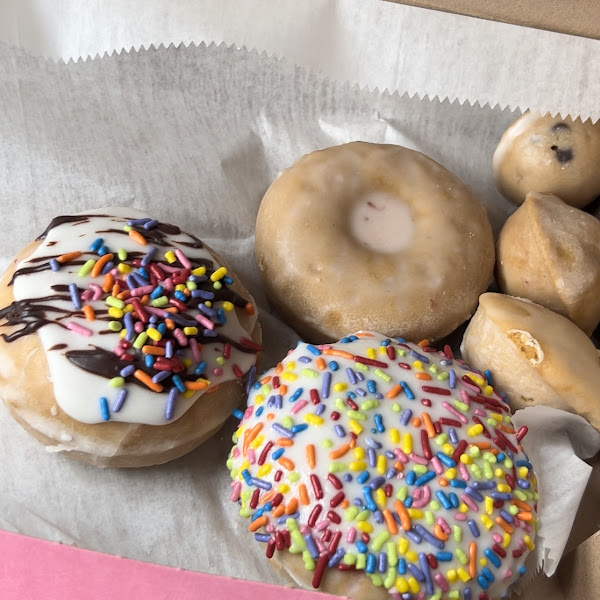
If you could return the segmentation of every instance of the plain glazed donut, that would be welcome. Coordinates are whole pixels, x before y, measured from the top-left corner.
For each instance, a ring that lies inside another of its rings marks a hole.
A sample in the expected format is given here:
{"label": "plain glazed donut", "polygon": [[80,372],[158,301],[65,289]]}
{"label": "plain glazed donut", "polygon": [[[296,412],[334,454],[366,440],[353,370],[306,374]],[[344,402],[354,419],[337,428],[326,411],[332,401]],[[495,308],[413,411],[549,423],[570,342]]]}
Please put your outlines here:
{"label": "plain glazed donut", "polygon": [[600,122],[575,120],[547,115],[542,116],[536,113],[526,112],[513,123],[504,133],[493,156],[493,174],[498,189],[502,195],[512,202],[521,204],[529,192],[555,195],[571,206],[581,208],[591,203],[600,193]]}
{"label": "plain glazed donut", "polygon": [[367,328],[412,340],[437,339],[451,332],[474,313],[478,297],[491,282],[494,260],[492,231],[485,211],[457,177],[423,154],[398,146],[355,142],[307,154],[280,175],[268,190],[260,206],[257,218],[255,252],[266,289],[274,305],[298,332],[309,340],[338,339],[348,331]]}
{"label": "plain glazed donut", "polygon": [[13,261],[0,283],[0,392],[12,416],[48,450],[100,466],[143,466],[162,463],[188,453],[214,433],[242,401],[246,373],[254,370],[261,337],[252,299],[221,257],[192,235],[181,232],[177,226],[161,223],[132,208],[109,208],[55,219],[40,239],[30,244]]}
{"label": "plain glazed donut", "polygon": [[301,343],[254,385],[236,434],[228,465],[233,480],[231,494],[262,552],[302,585],[360,600],[498,599],[524,571],[525,556],[535,545],[537,491],[532,468],[519,444],[527,429],[513,430],[509,408],[483,374],[454,359],[448,346],[442,351],[362,331],[335,344],[315,346]]}

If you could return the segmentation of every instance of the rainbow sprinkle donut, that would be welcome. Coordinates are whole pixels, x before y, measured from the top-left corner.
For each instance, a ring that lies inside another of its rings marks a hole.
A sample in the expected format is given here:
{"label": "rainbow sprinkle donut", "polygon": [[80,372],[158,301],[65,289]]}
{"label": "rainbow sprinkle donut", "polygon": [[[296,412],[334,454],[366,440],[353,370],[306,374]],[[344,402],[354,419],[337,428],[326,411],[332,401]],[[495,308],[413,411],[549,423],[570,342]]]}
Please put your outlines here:
{"label": "rainbow sprinkle donut", "polygon": [[536,479],[520,443],[527,429],[513,430],[508,404],[493,390],[491,373],[479,374],[453,355],[448,345],[440,353],[425,342],[418,345],[363,331],[331,345],[317,346],[301,343],[253,386],[246,411],[242,415],[228,463],[233,478],[231,500],[240,504],[240,510],[256,540],[264,544],[267,557],[274,559],[299,581],[333,593],[368,599],[387,596],[404,600],[444,599],[485,600],[499,597],[525,572],[524,559],[534,545],[537,500]]}

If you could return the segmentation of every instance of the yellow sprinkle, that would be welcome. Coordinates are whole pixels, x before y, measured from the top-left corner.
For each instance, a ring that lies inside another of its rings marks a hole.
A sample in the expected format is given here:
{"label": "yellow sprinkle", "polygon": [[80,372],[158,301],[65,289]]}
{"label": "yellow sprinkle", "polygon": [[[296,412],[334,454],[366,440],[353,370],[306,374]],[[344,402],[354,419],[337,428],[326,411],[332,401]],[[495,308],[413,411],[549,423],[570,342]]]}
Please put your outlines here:
{"label": "yellow sprinkle", "polygon": [[[420,587],[418,582],[415,577],[411,576],[408,580],[409,591],[414,594],[418,594],[420,590]],[[416,558],[415,561],[411,561],[416,562]]]}
{"label": "yellow sprinkle", "polygon": [[487,496],[485,498],[485,509],[487,514],[489,515],[493,513],[493,500],[491,497]]}
{"label": "yellow sprinkle", "polygon": [[455,478],[457,474],[457,469],[455,468],[450,468],[444,473],[445,478],[450,480]]}
{"label": "yellow sprinkle", "polygon": [[405,578],[400,576],[399,575],[396,579],[395,586],[399,593],[404,594],[409,592],[409,587],[407,582]]}
{"label": "yellow sprinkle", "polygon": [[348,387],[346,383],[342,382],[339,382],[333,385],[333,390],[336,392],[340,392],[345,391]]}
{"label": "yellow sprinkle", "polygon": [[410,508],[406,509],[408,514],[411,519],[420,519],[424,516],[423,515],[422,511],[418,509],[417,509]]}
{"label": "yellow sprinkle", "polygon": [[470,372],[466,374],[474,383],[480,387],[481,387],[485,384],[485,380],[480,376],[474,373]]}
{"label": "yellow sprinkle", "polygon": [[353,452],[356,459],[360,460],[364,458],[365,456],[365,452],[363,448],[358,446],[353,449]]}
{"label": "yellow sprinkle", "polygon": [[470,575],[461,567],[457,569],[457,574],[461,581],[466,583],[467,582],[471,579]]}
{"label": "yellow sprinkle", "polygon": [[535,547],[535,545],[529,535],[525,535],[523,539],[524,542],[528,549],[532,551]]}
{"label": "yellow sprinkle", "polygon": [[471,464],[473,460],[469,455],[463,453],[460,457],[460,462],[466,465],[469,464]]}
{"label": "yellow sprinkle", "polygon": [[485,385],[483,389],[484,394],[488,396],[491,396],[493,392],[493,387],[489,385]]}
{"label": "yellow sprinkle", "polygon": [[455,449],[454,448],[451,444],[447,443],[445,443],[442,447],[442,451],[449,456],[452,456],[454,452]]}
{"label": "yellow sprinkle", "polygon": [[184,327],[183,331],[186,336],[192,336],[197,335],[198,331],[198,328],[194,326],[187,326],[189,327]]}
{"label": "yellow sprinkle", "polygon": [[483,427],[481,424],[477,424],[473,426],[472,426],[468,429],[467,430],[467,434],[472,437],[480,435],[483,431]]}
{"label": "yellow sprinkle", "polygon": [[260,434],[250,443],[250,447],[251,447],[255,450],[262,445],[262,444],[264,440],[264,435]]}
{"label": "yellow sprinkle", "polygon": [[410,433],[404,433],[402,437],[402,451],[407,455],[411,453],[412,451],[413,446],[412,437]]}
{"label": "yellow sprinkle", "polygon": [[418,556],[416,552],[411,550],[408,550],[406,554],[406,557],[409,562],[417,562],[418,560]]}
{"label": "yellow sprinkle", "polygon": [[502,415],[498,413],[490,413],[492,414],[488,415],[496,421],[499,422],[503,421],[503,415]]}
{"label": "yellow sprinkle", "polygon": [[456,570],[452,569],[451,569],[447,571],[446,576],[446,577],[450,583],[453,583],[457,581],[457,574]]}
{"label": "yellow sprinkle", "polygon": [[527,467],[525,466],[520,466],[522,467],[518,467],[517,472],[519,477],[523,479],[526,479],[528,475],[529,471]]}
{"label": "yellow sprinkle", "polygon": [[223,301],[222,303],[222,307],[226,312],[230,312],[233,311],[234,307],[233,303],[229,301]]}
{"label": "yellow sprinkle", "polygon": [[124,314],[122,310],[114,307],[110,307],[108,310],[108,315],[113,318],[115,319],[119,319],[123,317],[123,313]]}
{"label": "yellow sprinkle", "polygon": [[254,398],[254,403],[257,405],[259,405],[263,403],[266,397],[260,394],[257,394]]}
{"label": "yellow sprinkle", "polygon": [[188,389],[182,394],[185,399],[188,399],[192,397],[196,392],[196,391],[192,389]]}
{"label": "yellow sprinkle", "polygon": [[304,421],[312,425],[316,425],[318,426],[323,424],[323,420],[320,416],[310,413],[308,413],[304,415]]}
{"label": "yellow sprinkle", "polygon": [[385,455],[382,454],[378,456],[376,464],[376,469],[379,474],[382,475],[386,472],[386,459]]}
{"label": "yellow sprinkle", "polygon": [[358,529],[364,532],[368,533],[372,532],[373,528],[373,526],[367,521],[358,521],[356,525],[357,529]]}
{"label": "yellow sprinkle", "polygon": [[206,272],[206,268],[205,266],[201,266],[192,270],[191,273],[192,275],[199,276],[204,275]]}
{"label": "yellow sprinkle", "polygon": [[257,476],[258,478],[262,478],[271,472],[273,466],[272,463],[265,463],[259,468],[257,472]]}
{"label": "yellow sprinkle", "polygon": [[148,328],[147,331],[148,337],[154,341],[158,341],[162,339],[162,334],[157,329],[153,328]]}
{"label": "yellow sprinkle", "polygon": [[183,284],[178,284],[175,286],[175,290],[177,291],[181,291],[183,292],[186,288],[187,287]]}
{"label": "yellow sprinkle", "polygon": [[279,485],[278,490],[280,493],[285,494],[289,492],[290,491],[290,487],[288,484],[284,483]]}
{"label": "yellow sprinkle", "polygon": [[164,255],[165,258],[169,264],[171,264],[175,262],[177,260],[173,251],[169,250]]}
{"label": "yellow sprinkle", "polygon": [[350,418],[349,422],[349,426],[353,433],[354,433],[358,435],[363,431],[363,427],[355,420]]}
{"label": "yellow sprinkle", "polygon": [[510,544],[511,540],[511,535],[507,533],[506,532],[503,536],[503,539],[502,544],[503,548],[507,548]]}
{"label": "yellow sprinkle", "polygon": [[354,461],[349,464],[349,469],[352,471],[361,471],[365,469],[367,464],[363,461]]}
{"label": "yellow sprinkle", "polygon": [[221,279],[227,274],[227,269],[224,267],[220,267],[210,276],[210,280],[213,282],[219,281]]}
{"label": "yellow sprinkle", "polygon": [[122,274],[129,274],[131,270],[131,266],[126,263],[122,262],[117,266],[117,270]]}
{"label": "yellow sprinkle", "polygon": [[387,499],[384,491],[382,488],[378,488],[375,492],[374,497],[374,499],[377,505],[381,507],[385,507]]}
{"label": "yellow sprinkle", "polygon": [[372,359],[376,359],[376,352],[374,348],[373,347],[369,347],[366,351],[367,358]]}
{"label": "yellow sprinkle", "polygon": [[389,432],[390,441],[394,444],[398,444],[400,441],[400,435],[398,430],[394,428],[391,428]]}
{"label": "yellow sprinkle", "polygon": [[397,543],[397,550],[399,554],[403,555],[407,552],[409,547],[409,543],[407,539],[403,538],[400,538]]}
{"label": "yellow sprinkle", "polygon": [[296,363],[293,361],[288,361],[290,362],[286,363],[285,368],[287,371],[293,371],[296,367]]}
{"label": "yellow sprinkle", "polygon": [[498,491],[502,493],[509,493],[511,492],[511,488],[509,485],[505,484],[498,484]]}
{"label": "yellow sprinkle", "polygon": [[485,557],[481,557],[479,560],[480,566],[483,567],[487,566],[487,559]]}
{"label": "yellow sprinkle", "polygon": [[480,519],[483,525],[489,530],[494,524],[492,520],[486,515],[481,515]]}
{"label": "yellow sprinkle", "polygon": [[285,371],[280,374],[280,378],[286,381],[293,381],[297,380],[298,376],[294,373],[286,371]]}
{"label": "yellow sprinkle", "polygon": [[462,502],[459,506],[459,512],[466,514],[467,513],[469,509],[467,505],[463,503]]}

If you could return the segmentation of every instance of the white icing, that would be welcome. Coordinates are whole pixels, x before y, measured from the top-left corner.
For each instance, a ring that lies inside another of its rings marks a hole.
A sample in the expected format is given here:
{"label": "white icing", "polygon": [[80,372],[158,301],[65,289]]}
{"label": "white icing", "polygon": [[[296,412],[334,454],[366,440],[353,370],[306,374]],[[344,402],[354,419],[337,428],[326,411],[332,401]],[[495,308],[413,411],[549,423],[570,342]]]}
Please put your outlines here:
{"label": "white icing", "polygon": [[380,192],[373,192],[363,195],[352,209],[349,216],[351,234],[359,243],[373,251],[388,254],[393,254],[411,246],[415,232],[415,225],[409,205],[391,194]]}
{"label": "white icing", "polygon": [[[365,507],[363,488],[380,476],[386,479],[380,489],[392,485],[391,494],[376,508],[396,513],[395,503],[406,486],[410,498],[428,488],[434,501],[419,508],[423,516],[410,518],[412,528],[421,525],[432,534],[434,525],[427,521],[426,512],[431,511],[435,518],[442,517],[450,527],[460,526],[462,535],[460,543],[451,532],[442,551],[424,539],[420,544],[410,540],[401,527],[379,549],[369,546],[369,551],[377,556],[388,549],[388,542],[409,539],[407,554],[397,556],[410,562],[408,552],[433,554],[441,551],[453,553],[452,561],[439,562],[439,570],[431,569],[431,577],[440,572],[445,579],[449,570],[462,568],[469,573],[469,561],[465,565],[458,557],[457,548],[468,556],[471,541],[477,544],[476,577],[463,584],[460,579],[450,588],[462,590],[468,585],[475,600],[483,590],[476,579],[483,573],[480,559],[485,558],[484,551],[496,544],[506,552],[499,569],[486,559],[495,580],[487,591],[489,598],[497,598],[518,576],[518,569],[525,559],[512,558],[512,550],[520,547],[529,527],[519,520],[507,548],[502,538],[506,532],[495,521],[500,509],[495,508],[490,512],[483,501],[472,500],[478,511],[465,505],[465,488],[438,483],[441,476],[470,485],[475,481],[494,482],[498,485],[506,485],[505,473],[512,474],[512,462],[488,463],[493,471],[499,469],[503,472],[485,476],[483,452],[472,460],[482,471],[478,476],[470,465],[458,467],[453,475],[448,466],[423,486],[407,485],[406,478],[418,461],[408,460],[400,471],[393,469],[399,454],[390,459],[385,453],[404,449],[409,456],[403,436],[410,433],[413,453],[424,458],[420,434],[424,427],[412,425],[412,419],[427,413],[434,423],[442,417],[457,420],[457,415],[444,407],[443,402],[449,403],[468,423],[454,427],[458,438],[447,454],[452,455],[459,442],[491,442],[491,449],[498,449],[497,444],[480,433],[468,432],[478,415],[492,437],[499,436],[489,421],[494,413],[504,426],[510,427],[510,411],[494,391],[482,389],[481,395],[501,404],[506,410],[490,410],[470,399],[467,407],[457,408],[455,402],[466,400],[460,390],[470,395],[477,394],[460,380],[468,372],[485,387],[483,378],[461,366],[457,361],[441,362],[446,358],[435,352],[425,352],[413,343],[405,347],[395,345],[398,354],[391,360],[382,344],[384,336],[366,333],[357,340],[318,348],[331,348],[382,362],[379,374],[376,366],[361,367],[354,359],[324,354],[320,356],[325,362],[336,361],[340,367],[335,371],[318,368],[316,356],[306,344],[301,344],[283,359],[278,370],[272,369],[264,374],[265,385],[252,391],[246,412],[237,432],[238,440],[229,460],[235,487],[241,485],[242,514],[250,518],[254,512],[249,506],[251,495],[258,487],[248,485],[242,473],[243,469],[283,494],[282,504],[287,506],[292,498],[300,499],[300,484],[306,485],[310,502],[307,506],[299,501],[297,522],[303,534],[309,532],[317,541],[326,530],[343,533],[337,548],[358,555],[357,545],[345,540],[349,530],[354,527],[360,540],[360,522],[368,532],[372,543],[389,530],[385,523],[377,523],[371,510],[364,520],[350,519],[342,506],[331,507],[331,501],[339,491],[327,478],[331,470],[343,483],[342,490],[351,507],[356,498]],[[453,492],[466,510],[466,521],[457,520],[458,509],[440,507],[436,494],[440,489],[448,496]],[[273,423],[290,427],[310,423],[309,428],[294,435],[292,446],[280,446],[276,440],[285,437],[273,428]],[[332,458],[329,453],[351,442],[352,420],[362,428],[357,433],[356,448],[337,458]],[[386,394],[403,380],[417,398],[411,400],[404,391],[391,399]],[[254,451],[244,453],[244,436],[261,422],[262,427],[250,448]],[[375,466],[370,463],[368,438],[383,445],[376,452]],[[324,498],[317,500],[310,478],[311,474],[318,475]],[[428,439],[433,458],[444,449],[436,436]],[[316,468],[307,466],[306,444],[314,445]],[[317,502],[322,505],[322,511],[313,527],[306,525]],[[273,458],[273,452],[282,449],[281,457],[293,461],[293,471]],[[286,529],[287,525],[271,517],[266,531]],[[325,372],[331,373],[330,393],[326,398],[322,388]],[[259,465],[261,453],[269,442],[274,442],[265,461],[266,468]],[[360,409],[353,414],[346,400],[350,391]],[[538,499],[532,488],[523,490],[531,507]],[[423,385],[450,391],[449,396],[422,390]],[[271,387],[275,376],[287,387],[287,393]],[[365,378],[352,385],[347,368]],[[312,421],[319,406],[325,406],[321,423]],[[282,394],[281,409],[268,402],[278,394]],[[326,515],[332,509],[341,519],[339,526]],[[468,524],[473,519],[481,535],[475,538]],[[402,418],[406,409],[412,410],[412,418],[403,426]],[[317,390],[320,402],[314,405],[309,394],[312,389]],[[427,358],[420,367],[410,349]],[[358,482],[358,475],[367,470],[370,476],[363,484]],[[425,470],[435,471],[434,461],[425,459]],[[483,514],[494,523],[489,531],[481,519]],[[380,414],[384,431],[377,431],[375,417]],[[507,488],[480,490],[482,497]],[[456,374],[457,384],[450,388],[450,370]],[[304,391],[294,402],[289,399],[300,387]],[[516,446],[515,433],[503,433]],[[377,406],[364,405],[377,399],[376,393],[381,393]],[[369,391],[368,380],[375,381],[376,391]],[[424,397],[432,400],[430,408],[421,403]],[[396,590],[398,574],[394,574],[392,590]],[[527,460],[520,451],[513,460]],[[517,476],[531,478],[531,473],[519,472]],[[448,434],[450,425],[442,424],[443,433]],[[431,376],[430,380],[418,379],[417,374]],[[392,430],[398,430],[399,440],[394,441]],[[343,437],[334,428],[339,425],[344,429]],[[340,413],[337,420],[330,418],[333,411]],[[410,571],[401,577],[406,581],[412,576]],[[433,582],[434,592],[440,592],[439,584]],[[507,500],[502,508],[508,511],[511,503]],[[278,471],[283,472],[280,481],[274,478]],[[343,480],[346,474],[353,475],[350,482]],[[426,584],[420,583],[420,591],[426,592]],[[399,363],[408,364],[410,369],[402,368]],[[259,498],[258,509],[265,505]],[[433,597],[432,591],[422,597]],[[419,560],[413,562],[421,570]],[[389,383],[381,373],[390,377]]]}
{"label": "white icing", "polygon": [[[108,321],[103,318],[88,322],[80,310],[75,315],[61,318],[62,323],[74,322],[93,331],[93,337],[83,336],[55,323],[44,325],[38,331],[46,355],[57,404],[72,418],[83,423],[98,423],[102,421],[99,398],[105,396],[111,408],[121,388],[110,387],[107,379],[86,371],[70,362],[66,357],[66,352],[72,350],[88,350],[94,346],[112,352],[121,339],[118,333],[108,332]],[[128,219],[146,218],[150,215],[132,208],[108,208],[81,214],[97,215],[110,214],[110,217],[95,216],[86,221],[59,225],[51,229],[41,244],[29,258],[19,264],[17,269],[45,263],[34,261],[40,257],[52,257],[75,251],[83,251],[82,260],[99,257],[88,249],[99,236],[115,257],[119,249],[145,254],[152,244],[141,245],[121,232]],[[102,284],[104,277],[78,276],[81,265],[64,264],[57,273],[49,269],[16,277],[13,290],[16,301],[57,295],[52,286],[76,283],[80,290],[88,289],[90,283]],[[167,392],[171,385],[166,385],[164,393],[157,393],[130,381],[131,375],[125,385],[129,395],[119,413],[110,410],[110,420],[132,423],[164,425]],[[230,358],[224,362],[222,375],[214,375],[213,370],[219,366],[216,360],[223,352],[223,342],[206,343],[202,351],[202,358],[208,364],[203,376],[211,381],[211,387],[236,378],[232,368],[235,364],[245,374],[255,362],[256,354],[243,352],[232,347]],[[232,312],[226,312],[227,322],[216,330],[237,342],[243,336],[249,339],[256,323],[256,315],[247,316],[242,309],[235,308]],[[188,244],[193,240],[183,232],[177,235],[165,235],[169,246],[158,246],[154,260],[165,262],[164,253],[179,247],[186,256],[207,259],[215,263],[214,259],[206,248],[191,248],[180,243]],[[199,390],[187,399],[181,393],[177,398],[173,420],[180,418],[204,392]],[[70,311],[74,310],[71,301],[53,299],[47,304]],[[88,301],[98,315],[107,308],[104,299]],[[194,309],[187,312],[191,317],[199,312]],[[213,309],[221,307],[223,302],[215,302]],[[186,349],[183,357],[191,357],[191,352]],[[67,348],[51,349],[66,343]],[[56,318],[58,313],[52,313],[48,318]],[[130,363],[123,361],[123,367]]]}

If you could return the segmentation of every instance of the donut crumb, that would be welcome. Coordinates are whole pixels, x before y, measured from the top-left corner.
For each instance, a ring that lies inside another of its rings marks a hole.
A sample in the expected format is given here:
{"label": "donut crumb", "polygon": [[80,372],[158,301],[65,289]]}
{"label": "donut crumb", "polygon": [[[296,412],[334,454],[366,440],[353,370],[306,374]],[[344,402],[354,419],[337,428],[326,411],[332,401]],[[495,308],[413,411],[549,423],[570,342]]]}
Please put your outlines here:
{"label": "donut crumb", "polygon": [[530,363],[533,367],[538,365],[544,360],[544,354],[538,341],[528,332],[520,330],[513,329],[508,331],[508,338],[516,345],[518,349]]}

